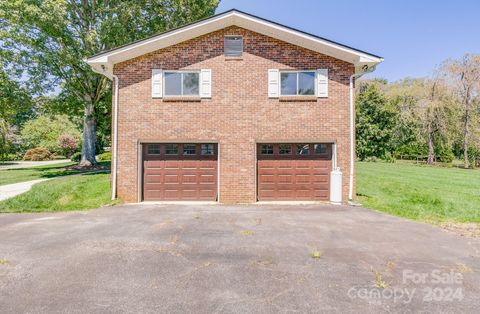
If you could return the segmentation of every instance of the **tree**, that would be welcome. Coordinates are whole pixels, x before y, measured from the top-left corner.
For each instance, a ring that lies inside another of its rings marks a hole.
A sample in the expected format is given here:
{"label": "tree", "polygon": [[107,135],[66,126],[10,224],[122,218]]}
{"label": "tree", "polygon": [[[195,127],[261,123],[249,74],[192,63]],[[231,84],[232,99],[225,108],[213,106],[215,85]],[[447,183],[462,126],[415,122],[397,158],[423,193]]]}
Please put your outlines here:
{"label": "tree", "polygon": [[419,122],[424,134],[426,134],[426,139],[428,147],[428,154],[427,163],[432,165],[435,161],[435,143],[438,142],[437,133],[440,138],[447,133],[446,130],[446,108],[444,99],[446,96],[446,87],[443,81],[437,76],[432,79],[425,79],[422,83],[422,93],[415,109],[418,117]]}
{"label": "tree", "polygon": [[455,92],[463,106],[464,121],[463,134],[463,145],[464,165],[465,169],[469,167],[469,159],[468,155],[469,147],[472,109],[480,103],[480,55],[466,54],[459,60],[450,60],[444,63],[443,67],[445,72],[447,73],[453,84]]}
{"label": "tree", "polygon": [[3,68],[3,65],[0,71],[0,119],[3,119],[11,124],[17,114],[24,112],[30,109],[33,103],[31,98],[27,91],[20,86],[16,81],[12,80],[8,74]]}
{"label": "tree", "polygon": [[104,113],[99,113],[100,104],[110,103],[111,91],[110,82],[104,77],[91,71],[84,59],[101,51],[113,48],[132,41],[212,15],[217,7],[219,0],[148,0],[126,1],[92,0],[32,0],[28,1],[14,0],[0,0],[0,43],[4,53],[12,63],[21,67],[28,75],[28,82],[40,92],[45,93],[60,87],[60,98],[71,107],[65,110],[79,114],[83,113],[83,137],[81,166],[96,165],[95,155],[96,129],[98,117]]}
{"label": "tree", "polygon": [[65,115],[61,116],[53,116],[43,115],[26,123],[20,133],[21,135],[21,143],[24,149],[28,149],[38,147],[43,147],[54,153],[63,153],[64,151],[60,145],[59,140],[60,136],[68,136],[74,138],[77,143],[80,141],[80,132],[74,124]]}
{"label": "tree", "polygon": [[369,84],[361,89],[356,101],[356,129],[357,153],[360,159],[373,156],[383,158],[387,157],[391,151],[392,146],[391,141],[393,133],[393,128],[395,121],[395,112],[389,106],[387,99],[379,89],[377,84]]}

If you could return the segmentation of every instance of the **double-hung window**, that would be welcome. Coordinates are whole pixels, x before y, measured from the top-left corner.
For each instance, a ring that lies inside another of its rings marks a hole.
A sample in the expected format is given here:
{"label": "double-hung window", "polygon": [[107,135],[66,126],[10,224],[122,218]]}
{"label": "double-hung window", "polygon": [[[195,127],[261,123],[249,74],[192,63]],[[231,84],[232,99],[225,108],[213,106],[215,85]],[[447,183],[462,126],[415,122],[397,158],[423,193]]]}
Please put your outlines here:
{"label": "double-hung window", "polygon": [[200,96],[200,71],[164,71],[164,96],[176,96],[180,97],[185,96]]}
{"label": "double-hung window", "polygon": [[280,93],[281,96],[302,96],[315,95],[315,81],[316,71],[281,71],[280,74],[280,86],[281,84]]}

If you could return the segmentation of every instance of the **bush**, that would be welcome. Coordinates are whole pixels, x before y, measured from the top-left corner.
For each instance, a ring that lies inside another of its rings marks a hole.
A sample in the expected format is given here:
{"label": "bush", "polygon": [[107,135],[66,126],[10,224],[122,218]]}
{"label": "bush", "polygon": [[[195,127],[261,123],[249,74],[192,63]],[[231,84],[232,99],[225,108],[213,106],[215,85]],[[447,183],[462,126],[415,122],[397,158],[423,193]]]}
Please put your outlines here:
{"label": "bush", "polygon": [[112,156],[111,157],[111,152],[105,152],[97,156],[97,160],[100,161],[110,161]]}
{"label": "bush", "polygon": [[374,156],[369,156],[371,157],[366,157],[364,160],[364,161],[369,162],[377,162],[378,160],[378,158]]}
{"label": "bush", "polygon": [[477,161],[477,156],[478,158],[479,153],[475,147],[471,146],[469,148],[468,146],[468,151],[467,151],[469,163],[469,167],[472,168],[474,168],[478,165],[476,165]]}
{"label": "bush", "polygon": [[67,158],[70,158],[74,152],[78,149],[79,145],[78,144],[78,140],[73,136],[68,134],[64,134],[59,137],[57,141],[60,148],[61,153]]}
{"label": "bush", "polygon": [[450,150],[444,150],[446,151],[442,151],[440,155],[439,155],[437,159],[442,162],[445,163],[452,163],[455,157],[454,153]]}
{"label": "bush", "polygon": [[81,158],[81,152],[76,152],[72,154],[70,158],[71,160],[71,161],[75,162],[79,162]]}
{"label": "bush", "polygon": [[386,162],[389,163],[395,163],[396,161],[396,160],[392,155],[390,152],[386,152],[382,159]]}
{"label": "bush", "polygon": [[23,160],[28,161],[38,161],[51,160],[54,158],[54,154],[51,153],[48,149],[40,147],[39,147],[31,149],[27,150],[27,151],[23,157]]}
{"label": "bush", "polygon": [[44,115],[32,120],[27,121],[20,133],[21,139],[21,145],[26,149],[37,147],[43,147],[54,153],[63,154],[62,149],[59,144],[59,138],[63,135],[67,135],[74,138],[79,146],[81,134],[78,128],[69,120],[67,116],[48,116]]}

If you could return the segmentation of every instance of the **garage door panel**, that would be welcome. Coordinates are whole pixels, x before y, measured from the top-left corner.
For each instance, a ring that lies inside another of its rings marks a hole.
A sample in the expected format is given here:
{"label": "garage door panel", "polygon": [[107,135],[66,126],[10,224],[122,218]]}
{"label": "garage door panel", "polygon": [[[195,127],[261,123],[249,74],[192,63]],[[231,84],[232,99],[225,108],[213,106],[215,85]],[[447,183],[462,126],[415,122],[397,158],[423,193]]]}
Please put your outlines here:
{"label": "garage door panel", "polygon": [[313,174],[315,175],[311,176],[312,180],[312,183],[328,183],[329,181],[329,175],[323,174]]}
{"label": "garage door panel", "polygon": [[161,175],[149,175],[145,177],[144,180],[146,184],[159,184],[163,182],[163,176]]}
{"label": "garage door panel", "polygon": [[[159,144],[161,153],[154,155],[148,155],[148,144],[144,144],[143,149],[143,199],[148,201],[157,200],[166,200],[170,201],[183,200],[210,200],[215,201],[217,197],[217,155],[201,155],[198,148],[201,144],[197,145],[196,155],[180,155],[180,148],[182,144],[178,144],[179,150],[177,155],[164,155],[166,149],[164,144]],[[214,152],[217,152],[216,144],[208,144],[215,147]]]}
{"label": "garage door panel", "polygon": [[200,174],[198,177],[199,183],[202,184],[215,184],[216,176],[215,176],[212,174]]}
{"label": "garage door panel", "polygon": [[[262,144],[259,144],[257,162],[257,191],[259,200],[328,200],[329,194],[329,184],[331,167],[331,144],[327,144],[327,154],[317,156],[311,148],[309,155],[296,155],[294,151],[287,155],[281,155],[279,152],[279,144],[269,144],[268,155],[262,155]],[[315,147],[311,143],[309,147]],[[292,143],[292,147],[296,147]]]}

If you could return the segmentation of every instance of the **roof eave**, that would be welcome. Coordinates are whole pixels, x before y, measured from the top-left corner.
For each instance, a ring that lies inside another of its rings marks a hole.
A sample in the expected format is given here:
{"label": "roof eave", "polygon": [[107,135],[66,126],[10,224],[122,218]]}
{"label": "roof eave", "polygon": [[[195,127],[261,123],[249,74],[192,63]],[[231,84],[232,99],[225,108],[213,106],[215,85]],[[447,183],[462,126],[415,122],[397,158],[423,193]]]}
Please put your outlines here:
{"label": "roof eave", "polygon": [[206,19],[124,46],[94,56],[86,60],[95,72],[102,74],[110,78],[113,78],[113,65],[145,54],[160,49],[230,26],[235,25],[241,27],[309,49],[354,64],[356,73],[366,66],[370,67],[382,62],[383,58],[304,32],[236,10],[231,10]]}

